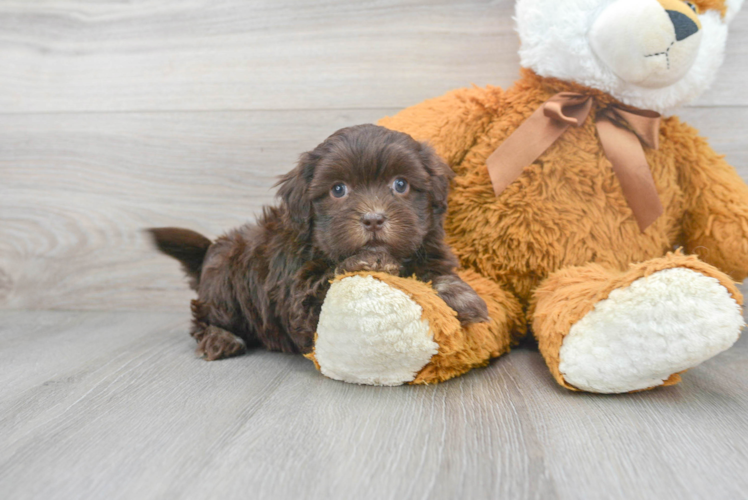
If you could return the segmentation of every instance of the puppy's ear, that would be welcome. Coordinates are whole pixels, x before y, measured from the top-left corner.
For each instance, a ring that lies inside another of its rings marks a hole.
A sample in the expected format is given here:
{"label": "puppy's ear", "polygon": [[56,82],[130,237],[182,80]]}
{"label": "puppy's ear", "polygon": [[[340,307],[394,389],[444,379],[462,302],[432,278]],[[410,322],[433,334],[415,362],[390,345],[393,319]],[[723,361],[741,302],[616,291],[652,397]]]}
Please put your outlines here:
{"label": "puppy's ear", "polygon": [[432,203],[435,214],[441,214],[446,212],[450,181],[455,175],[447,163],[439,157],[432,147],[425,143],[421,143],[421,157],[424,167],[431,176],[432,194]]}
{"label": "puppy's ear", "polygon": [[318,158],[313,152],[307,152],[302,155],[296,168],[281,177],[275,187],[279,187],[277,195],[281,198],[282,204],[286,206],[290,222],[295,229],[301,234],[310,234],[313,215],[313,208],[309,193],[309,187],[313,178]]}

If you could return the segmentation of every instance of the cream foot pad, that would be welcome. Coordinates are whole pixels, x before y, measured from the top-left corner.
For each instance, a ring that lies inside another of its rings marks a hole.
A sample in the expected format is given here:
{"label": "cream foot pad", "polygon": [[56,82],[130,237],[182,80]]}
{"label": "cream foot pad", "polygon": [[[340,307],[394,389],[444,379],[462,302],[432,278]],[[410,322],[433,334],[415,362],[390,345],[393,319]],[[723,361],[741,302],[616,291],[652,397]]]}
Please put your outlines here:
{"label": "cream foot pad", "polygon": [[660,271],[636,281],[627,287],[613,291],[606,300],[600,301],[593,310],[572,326],[561,347],[559,369],[567,383],[582,390],[601,393],[620,393],[660,386],[671,375],[693,367],[729,348],[738,338],[744,323],[739,306],[726,289],[715,279],[686,268],[674,268]]}
{"label": "cream foot pad", "polygon": [[422,319],[423,309],[406,294],[370,276],[352,276],[333,283],[327,294],[320,316],[315,347],[316,359],[322,373],[327,377],[348,382],[373,385],[399,385],[413,381],[417,374],[438,351],[438,344],[433,341],[428,322]]}

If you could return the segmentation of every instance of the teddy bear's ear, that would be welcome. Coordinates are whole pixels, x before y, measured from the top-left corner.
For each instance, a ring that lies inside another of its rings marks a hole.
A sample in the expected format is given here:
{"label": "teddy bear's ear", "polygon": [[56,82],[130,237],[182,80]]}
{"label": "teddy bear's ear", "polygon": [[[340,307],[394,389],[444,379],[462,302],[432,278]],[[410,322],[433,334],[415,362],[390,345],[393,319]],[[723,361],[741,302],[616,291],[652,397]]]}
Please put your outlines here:
{"label": "teddy bear's ear", "polygon": [[725,16],[725,22],[730,23],[741,9],[744,0],[725,0],[725,5],[727,9]]}
{"label": "teddy bear's ear", "polygon": [[451,179],[456,175],[446,162],[438,156],[432,147],[426,143],[421,143],[421,156],[424,167],[431,176],[432,196],[432,204],[434,209],[434,213],[439,214],[444,213],[447,208],[447,199],[449,191],[449,186]]}

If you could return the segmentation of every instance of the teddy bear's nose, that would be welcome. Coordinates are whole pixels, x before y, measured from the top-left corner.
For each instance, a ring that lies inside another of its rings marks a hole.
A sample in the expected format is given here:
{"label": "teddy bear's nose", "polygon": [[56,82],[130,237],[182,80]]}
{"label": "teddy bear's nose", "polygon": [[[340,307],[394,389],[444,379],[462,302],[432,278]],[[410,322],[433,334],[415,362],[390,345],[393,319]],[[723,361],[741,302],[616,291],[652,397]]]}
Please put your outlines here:
{"label": "teddy bear's nose", "polygon": [[667,10],[667,12],[675,29],[676,41],[681,41],[696,33],[699,29],[696,23],[686,15],[680,12],[673,10]]}

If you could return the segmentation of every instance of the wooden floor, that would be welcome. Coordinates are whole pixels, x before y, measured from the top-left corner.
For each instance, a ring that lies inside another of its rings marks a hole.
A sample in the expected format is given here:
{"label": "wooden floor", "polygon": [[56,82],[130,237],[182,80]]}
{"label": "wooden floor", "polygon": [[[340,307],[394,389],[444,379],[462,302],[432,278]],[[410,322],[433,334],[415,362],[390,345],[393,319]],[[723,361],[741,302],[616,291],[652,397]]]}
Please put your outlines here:
{"label": "wooden floor", "polygon": [[[342,126],[375,121],[422,100],[469,84],[509,86],[518,74],[517,37],[512,28],[513,0],[19,0],[0,1],[0,499],[404,499],[596,499],[748,499],[748,339],[685,375],[680,386],[624,396],[575,395],[556,386],[537,351],[520,348],[484,369],[435,387],[371,388],[328,381],[303,358],[263,352],[211,364],[195,358],[187,331],[190,294],[177,264],[154,253],[141,229],[165,224],[188,227],[214,236],[249,219],[273,199],[275,177],[291,169],[299,155]],[[699,129],[748,180],[748,7],[733,22],[724,64],[712,88],[678,115]]]}
{"label": "wooden floor", "polygon": [[619,499],[741,499],[748,493],[748,339],[744,336],[734,348],[686,374],[682,385],[630,395],[608,396],[572,393],[556,386],[537,351],[520,348],[485,368],[438,386],[382,388],[358,386],[325,379],[302,357],[263,352],[217,362],[204,362],[193,355],[194,342],[186,334],[188,318],[182,313],[82,312],[8,312],[0,314],[0,497],[50,499],[276,498],[289,499],[550,499],[596,498]]}

